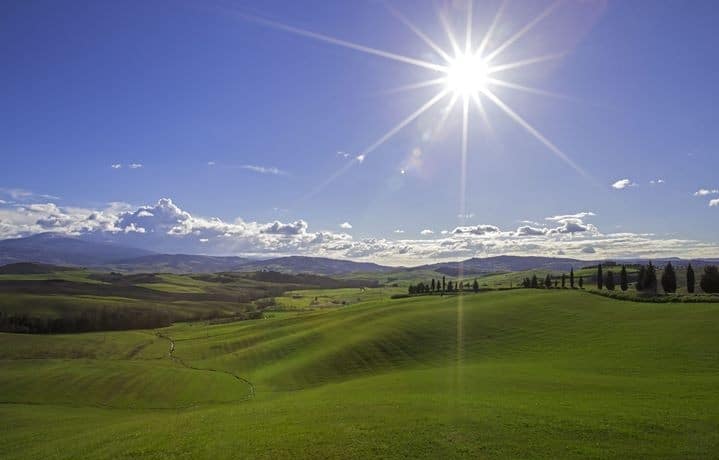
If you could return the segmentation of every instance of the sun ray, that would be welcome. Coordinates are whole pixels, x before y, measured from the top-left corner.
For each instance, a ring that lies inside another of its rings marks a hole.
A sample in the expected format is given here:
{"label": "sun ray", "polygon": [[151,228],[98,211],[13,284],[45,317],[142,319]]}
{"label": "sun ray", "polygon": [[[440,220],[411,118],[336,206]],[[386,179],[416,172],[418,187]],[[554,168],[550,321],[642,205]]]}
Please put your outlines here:
{"label": "sun ray", "polygon": [[248,14],[240,13],[235,13],[248,20],[273,28],[309,38],[373,55],[408,64],[436,71],[442,72],[446,71],[446,66],[440,65],[417,59],[373,48],[310,31]]}
{"label": "sun ray", "polygon": [[347,162],[343,167],[336,171],[325,180],[312,189],[311,191],[300,198],[299,201],[302,202],[307,200],[315,196],[321,192],[326,187],[340,177],[346,173],[356,164],[360,164],[362,161],[357,158],[353,158],[353,159]]}
{"label": "sun ray", "polygon": [[486,89],[482,92],[510,117],[543,144],[558,157],[582,175],[586,177],[589,177],[587,173],[583,170],[575,163],[560,149],[520,116],[510,108],[493,93],[490,90]]}
{"label": "sun ray", "polygon": [[438,11],[439,18],[447,36],[455,56],[460,55],[461,51],[460,47],[454,35],[451,27],[446,16],[442,11]]}
{"label": "sun ray", "polygon": [[512,36],[506,41],[487,56],[485,60],[489,63],[494,59],[502,52],[527,33],[537,24],[548,16],[561,4],[563,0],[556,0],[533,20],[526,25],[519,31]]}
{"label": "sun ray", "polygon": [[490,122],[485,108],[479,95],[479,93],[472,94],[472,98],[479,111],[483,121],[491,133],[493,131],[492,126]]}
{"label": "sun ray", "polygon": [[488,83],[495,85],[535,94],[544,96],[565,99],[570,99],[567,96],[560,94],[538,89],[502,80],[492,78],[488,78]]}
{"label": "sun ray", "polygon": [[361,153],[358,157],[364,159],[367,155],[371,153],[401,130],[444,97],[445,97],[449,90],[444,89],[432,98],[418,109],[396,125],[370,146],[361,152]]}
{"label": "sun ray", "polygon": [[467,11],[467,16],[465,36],[466,37],[465,48],[465,54],[470,54],[471,50],[472,37],[473,11],[473,0],[468,0]]}
{"label": "sun ray", "polygon": [[460,175],[460,205],[459,214],[463,222],[466,213],[466,188],[467,166],[468,141],[469,115],[469,98],[464,96],[463,103],[462,126],[462,135]]}
{"label": "sun ray", "polygon": [[454,93],[451,98],[450,101],[445,108],[439,121],[437,126],[436,131],[440,131],[444,126],[456,103],[459,97],[459,93]]}
{"label": "sun ray", "polygon": [[405,16],[399,11],[387,3],[385,6],[392,15],[393,15],[413,32],[437,53],[441,57],[448,63],[452,60],[451,56],[448,54],[417,27]]}
{"label": "sun ray", "polygon": [[495,29],[499,19],[507,3],[507,0],[502,0],[498,9],[489,28],[483,38],[478,49],[475,54],[481,57],[483,54]]}
{"label": "sun ray", "polygon": [[446,82],[446,77],[441,77],[436,79],[428,80],[416,83],[405,85],[387,90],[382,91],[382,93],[389,94],[419,89],[427,87],[434,86],[442,84]]}
{"label": "sun ray", "polygon": [[304,201],[316,195],[331,183],[350,170],[354,165],[363,163],[367,156],[400,131],[402,129],[443,98],[449,91],[445,89],[436,95],[418,109],[396,125],[370,146],[316,187],[309,193],[300,199]]}
{"label": "sun ray", "polygon": [[560,59],[566,56],[566,53],[557,53],[541,56],[526,59],[510,63],[492,66],[488,67],[487,73],[490,74],[503,71],[522,67],[552,60]]}

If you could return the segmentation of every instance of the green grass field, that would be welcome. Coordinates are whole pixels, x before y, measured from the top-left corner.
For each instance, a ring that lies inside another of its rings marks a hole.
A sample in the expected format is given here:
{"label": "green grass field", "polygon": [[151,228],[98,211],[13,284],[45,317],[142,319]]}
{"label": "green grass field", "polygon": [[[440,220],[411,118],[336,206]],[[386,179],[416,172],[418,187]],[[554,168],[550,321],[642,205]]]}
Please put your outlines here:
{"label": "green grass field", "polygon": [[0,451],[5,459],[36,458],[442,458],[717,458],[719,441],[719,304],[657,304],[625,302],[571,290],[517,290],[456,296],[389,299],[380,296],[344,307],[300,313],[278,312],[268,319],[221,324],[183,323],[159,331],[137,331],[48,336],[0,334]]}

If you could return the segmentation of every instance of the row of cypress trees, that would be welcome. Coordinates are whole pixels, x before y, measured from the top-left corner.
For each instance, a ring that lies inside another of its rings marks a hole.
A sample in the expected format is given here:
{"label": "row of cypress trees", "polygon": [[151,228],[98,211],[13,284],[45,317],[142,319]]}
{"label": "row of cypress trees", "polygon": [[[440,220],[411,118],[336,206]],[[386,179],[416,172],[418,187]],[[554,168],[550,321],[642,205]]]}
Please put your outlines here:
{"label": "row of cypress trees", "polygon": [[[527,288],[538,288],[542,287],[548,289],[555,288],[559,288],[561,282],[561,288],[566,288],[568,283],[570,288],[575,289],[575,276],[573,268],[571,268],[569,276],[563,273],[560,277],[554,278],[551,274],[547,274],[544,280],[539,280],[535,274],[530,278],[525,278],[522,282],[522,287]],[[580,289],[583,289],[584,283],[583,276],[579,276],[576,283]]]}
{"label": "row of cypress trees", "polygon": [[[646,266],[640,265],[635,284],[635,289],[640,292],[656,293],[658,289],[657,271],[655,266],[650,261]],[[703,291],[707,293],[719,293],[719,269],[715,266],[704,266],[704,272],[700,285]],[[664,292],[669,294],[677,292],[677,273],[671,262],[668,262],[663,271],[660,282]],[[603,276],[603,266],[599,264],[597,270],[597,287],[600,291],[605,287],[609,290],[615,290],[616,285],[613,271],[609,271]],[[686,280],[687,292],[691,294],[695,293],[696,285],[696,276],[693,267],[689,264],[686,271]],[[622,265],[619,277],[619,285],[622,291],[627,291],[629,287],[629,278],[627,273],[626,266]]]}
{"label": "row of cypress trees", "polygon": [[441,281],[433,279],[428,283],[420,282],[416,285],[412,284],[408,286],[408,292],[410,295],[419,294],[448,293],[472,290],[474,292],[479,292],[479,284],[476,278],[470,286],[469,281],[446,281],[446,277],[443,276]]}

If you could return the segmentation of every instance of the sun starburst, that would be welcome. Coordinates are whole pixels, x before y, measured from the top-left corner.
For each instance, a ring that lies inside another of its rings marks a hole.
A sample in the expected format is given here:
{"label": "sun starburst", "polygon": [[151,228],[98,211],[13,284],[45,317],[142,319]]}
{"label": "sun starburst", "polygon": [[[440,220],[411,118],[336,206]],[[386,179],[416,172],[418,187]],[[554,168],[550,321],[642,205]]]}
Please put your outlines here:
{"label": "sun starburst", "polygon": [[488,29],[481,39],[478,46],[474,48],[473,31],[473,0],[467,0],[465,29],[463,43],[458,41],[446,17],[440,13],[439,19],[445,30],[452,50],[445,50],[400,12],[391,6],[387,6],[387,10],[428,46],[442,60],[440,64],[370,47],[250,15],[239,14],[244,18],[279,30],[413,66],[432,72],[434,76],[430,79],[397,88],[392,91],[406,91],[434,86],[440,87],[437,93],[417,109],[355,155],[354,159],[313,190],[309,196],[314,195],[353,166],[365,162],[367,158],[400,131],[445,98],[451,96],[450,102],[442,116],[441,125],[445,121],[451,109],[455,107],[458,99],[462,101],[461,178],[460,203],[464,203],[470,109],[470,105],[477,108],[483,121],[488,124],[489,120],[484,105],[484,101],[491,102],[556,156],[581,174],[586,175],[564,152],[514,110],[492,90],[497,87],[546,96],[557,96],[549,92],[511,82],[499,77],[500,74],[563,57],[563,52],[533,57],[514,62],[501,62],[497,59],[507,50],[558,8],[563,0],[556,0],[520,29],[491,50],[492,36],[499,24],[506,5],[506,0],[501,3]]}

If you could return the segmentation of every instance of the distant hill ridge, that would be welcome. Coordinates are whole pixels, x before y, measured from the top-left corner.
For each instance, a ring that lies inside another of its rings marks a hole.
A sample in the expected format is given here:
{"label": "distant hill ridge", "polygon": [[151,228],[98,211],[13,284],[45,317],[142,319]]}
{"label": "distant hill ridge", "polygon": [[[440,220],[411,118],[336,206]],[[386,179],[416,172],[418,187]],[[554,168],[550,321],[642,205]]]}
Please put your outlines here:
{"label": "distant hill ridge", "polygon": [[64,271],[74,270],[76,268],[59,266],[55,265],[29,262],[18,262],[0,266],[0,274],[7,275],[17,275],[40,274],[46,274]]}
{"label": "distant hill ridge", "polygon": [[[257,260],[235,256],[217,256],[182,254],[161,254],[143,249],[119,245],[111,242],[91,241],[77,237],[46,233],[23,238],[0,240],[0,265],[28,262],[50,266],[63,266],[84,267],[109,271],[134,272],[209,273],[239,271],[247,272],[267,270],[293,274],[304,273],[320,275],[344,275],[352,273],[382,273],[427,270],[455,277],[460,274],[470,275],[531,270],[567,271],[608,261],[589,261],[567,258],[532,256],[512,256],[506,255],[430,264],[414,267],[394,267],[365,262],[306,256],[291,256]],[[677,265],[685,264],[689,261],[676,258],[652,259],[657,266],[670,261]],[[709,263],[718,263],[719,259],[699,259],[690,261],[697,266]],[[48,270],[48,268],[20,266],[6,270]],[[616,262],[631,264],[645,261],[633,259]]]}

